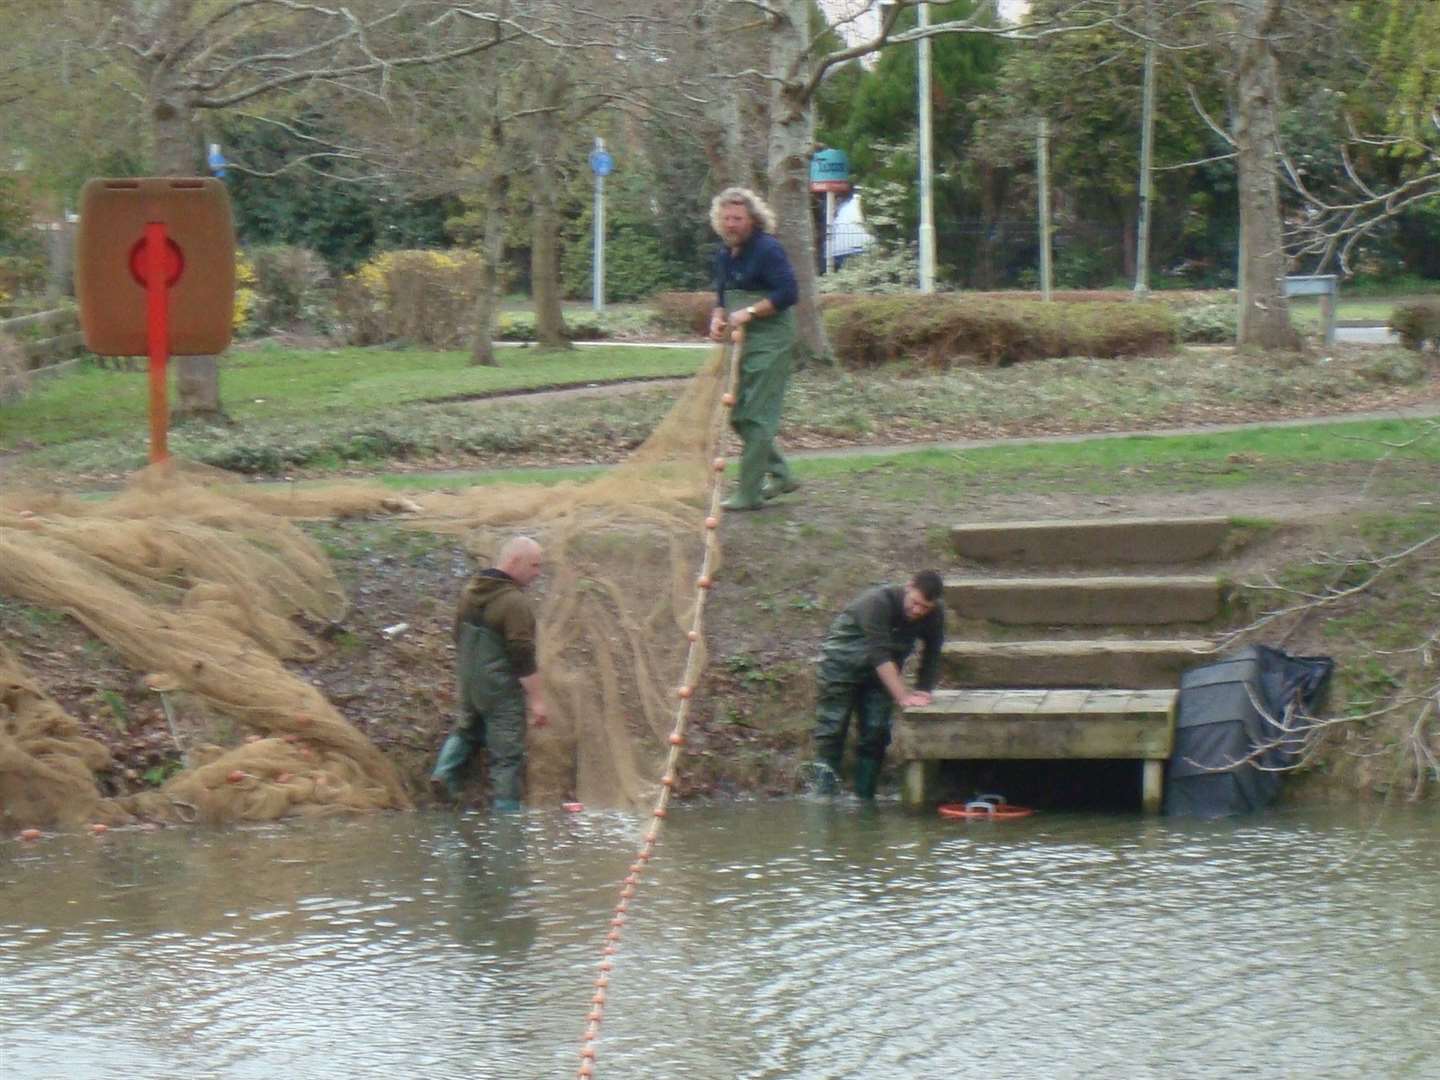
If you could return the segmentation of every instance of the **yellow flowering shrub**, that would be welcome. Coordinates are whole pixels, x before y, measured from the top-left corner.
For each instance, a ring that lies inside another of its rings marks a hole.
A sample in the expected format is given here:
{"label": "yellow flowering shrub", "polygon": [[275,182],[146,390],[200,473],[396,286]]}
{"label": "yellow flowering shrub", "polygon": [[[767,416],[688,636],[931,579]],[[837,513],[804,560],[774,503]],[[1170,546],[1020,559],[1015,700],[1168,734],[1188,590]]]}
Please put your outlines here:
{"label": "yellow flowering shrub", "polygon": [[408,250],[384,252],[367,263],[343,281],[335,299],[350,344],[362,345],[404,340],[413,344],[445,349],[463,347],[472,332],[473,316],[482,278],[482,261],[477,255],[466,251]]}
{"label": "yellow flowering shrub", "polygon": [[232,320],[232,330],[238,337],[247,326],[257,303],[257,280],[253,265],[245,253],[237,249],[235,271],[235,293]]}

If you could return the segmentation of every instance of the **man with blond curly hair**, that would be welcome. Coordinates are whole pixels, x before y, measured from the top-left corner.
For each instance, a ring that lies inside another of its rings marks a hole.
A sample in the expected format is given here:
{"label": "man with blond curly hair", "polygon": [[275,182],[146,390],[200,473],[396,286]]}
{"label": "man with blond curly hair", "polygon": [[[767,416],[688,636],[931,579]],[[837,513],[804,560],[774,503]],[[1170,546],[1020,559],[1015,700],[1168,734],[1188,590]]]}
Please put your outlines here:
{"label": "man with blond curly hair", "polygon": [[791,371],[796,334],[794,309],[799,289],[788,257],[774,233],[776,217],[761,197],[745,188],[733,187],[721,191],[711,203],[711,226],[723,241],[715,256],[716,301],[710,325],[711,340],[722,341],[727,329],[744,331],[737,399],[730,415],[730,425],[743,442],[736,493],[722,505],[729,510],[746,511],[760,508],[768,499],[799,488],[775,443],[787,384]]}

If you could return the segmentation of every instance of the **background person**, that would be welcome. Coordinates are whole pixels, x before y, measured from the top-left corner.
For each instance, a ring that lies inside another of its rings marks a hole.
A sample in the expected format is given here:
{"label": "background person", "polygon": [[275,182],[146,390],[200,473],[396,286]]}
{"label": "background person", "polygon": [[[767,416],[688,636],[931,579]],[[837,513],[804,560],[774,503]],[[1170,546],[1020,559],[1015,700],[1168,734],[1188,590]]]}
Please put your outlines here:
{"label": "background person", "polygon": [[775,445],[785,392],[792,366],[796,329],[793,307],[798,298],[798,288],[790,261],[774,233],[775,217],[769,206],[751,190],[732,186],[719,193],[711,203],[711,225],[723,241],[715,256],[716,305],[712,313],[709,337],[720,342],[727,328],[745,330],[737,397],[729,422],[743,443],[736,492],[722,504],[727,510],[757,510],[766,498],[798,489],[787,463]]}
{"label": "background person", "polygon": [[432,790],[441,802],[459,799],[471,758],[482,743],[488,756],[493,810],[510,812],[520,809],[524,778],[526,718],[537,727],[544,726],[548,718],[537,665],[535,616],[523,591],[542,574],[542,549],[528,536],[515,536],[502,546],[494,566],[476,573],[465,585],[456,614],[457,672],[461,717],[443,744],[430,781]]}
{"label": "background person", "polygon": [[[838,787],[846,735],[852,713],[858,718],[854,788],[857,797],[874,798],[886,748],[890,742],[892,709],[929,705],[937,681],[944,638],[943,584],[938,572],[926,570],[917,573],[904,585],[877,586],[862,593],[837,616],[824,639],[818,672],[817,712],[813,734],[815,783],[817,793],[832,794]],[[913,691],[907,692],[900,671],[918,639],[924,646]]]}

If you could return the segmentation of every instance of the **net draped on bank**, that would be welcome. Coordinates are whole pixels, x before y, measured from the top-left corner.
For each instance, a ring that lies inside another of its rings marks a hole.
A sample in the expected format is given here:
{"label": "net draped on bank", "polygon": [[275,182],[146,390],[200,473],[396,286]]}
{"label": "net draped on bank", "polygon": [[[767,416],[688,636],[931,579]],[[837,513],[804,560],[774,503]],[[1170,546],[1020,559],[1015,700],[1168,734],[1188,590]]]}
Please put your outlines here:
{"label": "net draped on bank", "polygon": [[723,428],[724,350],[717,348],[646,442],[623,463],[586,481],[555,485],[503,484],[403,497],[373,484],[274,487],[243,483],[215,470],[177,464],[146,470],[114,497],[93,499],[37,492],[0,494],[0,595],[77,619],[159,693],[190,700],[233,722],[231,745],[190,747],[182,770],[157,788],[115,798],[104,797],[97,778],[109,767],[109,753],[46,695],[15,654],[0,647],[0,821],[9,827],[114,824],[137,820],[224,822],[409,807],[406,783],[392,763],[315,688],[286,665],[316,658],[322,648],[311,631],[341,621],[348,602],[324,553],[297,521],[395,514],[409,527],[451,534],[483,562],[517,531],[533,535],[545,548],[546,580],[539,601],[540,667],[552,718],[550,726],[530,733],[528,791],[531,801],[550,801],[570,792],[591,805],[641,806],[654,792],[696,601],[695,578],[705,550],[696,538]]}

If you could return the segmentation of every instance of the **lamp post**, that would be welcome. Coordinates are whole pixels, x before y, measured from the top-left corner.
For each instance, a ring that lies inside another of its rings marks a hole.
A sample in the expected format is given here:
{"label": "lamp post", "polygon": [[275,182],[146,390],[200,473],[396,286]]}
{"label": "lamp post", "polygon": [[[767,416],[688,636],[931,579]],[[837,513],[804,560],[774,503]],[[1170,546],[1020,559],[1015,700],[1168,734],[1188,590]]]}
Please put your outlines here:
{"label": "lamp post", "polygon": [[[931,42],[928,35],[919,38],[917,64],[919,148],[920,227],[919,232],[919,287],[921,293],[928,294],[935,291],[935,270],[936,242],[933,209],[933,169],[931,121]],[[922,32],[930,26],[928,1],[923,0],[918,6],[918,27]]]}
{"label": "lamp post", "polygon": [[[918,275],[920,293],[933,293],[935,285],[935,232],[933,212],[933,171],[931,105],[931,40],[926,34],[917,40],[917,124],[918,130],[920,222],[918,240]],[[923,32],[930,26],[928,1],[917,3],[918,29]],[[881,0],[882,9],[891,5],[894,0]]]}

